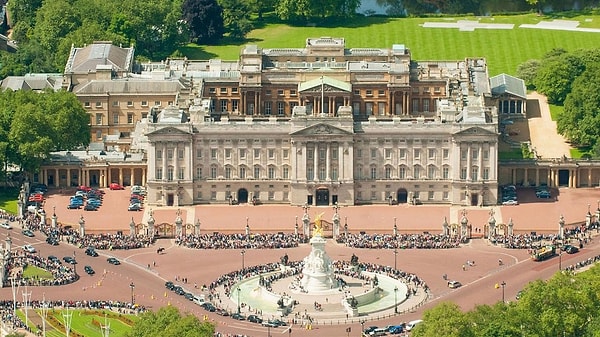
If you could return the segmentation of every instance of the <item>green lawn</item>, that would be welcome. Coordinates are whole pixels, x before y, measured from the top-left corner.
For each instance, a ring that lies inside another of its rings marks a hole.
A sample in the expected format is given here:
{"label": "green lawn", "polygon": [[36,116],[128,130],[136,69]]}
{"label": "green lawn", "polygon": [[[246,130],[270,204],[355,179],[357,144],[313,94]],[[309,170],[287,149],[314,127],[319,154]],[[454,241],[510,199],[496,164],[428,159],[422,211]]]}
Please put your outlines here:
{"label": "green lawn", "polygon": [[[573,50],[581,48],[593,48],[600,45],[600,33],[590,33],[518,28],[521,23],[535,24],[543,19],[553,19],[549,17],[540,17],[534,14],[488,17],[479,19],[480,22],[511,23],[515,25],[514,29],[509,30],[477,29],[471,32],[462,32],[457,29],[424,28],[419,25],[425,22],[440,21],[450,22],[459,19],[477,20],[477,17],[447,18],[405,18],[359,17],[343,25],[332,25],[324,27],[297,27],[284,24],[269,23],[248,33],[246,41],[238,42],[227,41],[218,46],[197,46],[191,44],[179,50],[190,59],[201,59],[220,58],[226,60],[237,60],[244,44],[256,44],[264,48],[277,48],[282,47],[303,48],[307,37],[331,36],[345,38],[347,48],[360,47],[391,48],[393,44],[404,44],[410,49],[414,60],[455,60],[467,57],[487,57],[490,76],[502,73],[515,74],[517,66],[528,59],[539,58],[545,53],[553,48],[563,48],[567,50]],[[583,27],[600,28],[600,16],[583,15],[565,18],[579,21]]]}
{"label": "green lawn", "polygon": [[29,265],[23,269],[23,278],[27,279],[31,278],[38,279],[53,279],[53,275],[49,272],[43,269],[37,267],[35,266]]}
{"label": "green lawn", "polygon": [[558,115],[560,115],[564,110],[564,106],[561,106],[549,104],[550,111],[551,117],[553,121],[557,121]]}
{"label": "green lawn", "polygon": [[10,213],[15,214],[17,213],[18,209],[17,201],[19,192],[18,188],[12,188],[0,187],[0,208]]}
{"label": "green lawn", "polygon": [[[70,336],[74,337],[79,336],[102,336],[100,325],[105,325],[105,318],[104,313],[107,313],[107,321],[110,326],[110,337],[117,337],[124,336],[131,328],[130,324],[139,318],[134,315],[123,315],[106,310],[71,310],[68,312],[72,313],[71,330]],[[64,337],[64,310],[49,310],[46,326],[46,335],[49,337]],[[30,318],[30,326],[34,333],[38,330],[32,322],[40,322],[41,318],[38,316],[34,318]],[[17,313],[20,318],[25,322],[25,315],[20,309]],[[40,314],[42,312],[36,311]]]}

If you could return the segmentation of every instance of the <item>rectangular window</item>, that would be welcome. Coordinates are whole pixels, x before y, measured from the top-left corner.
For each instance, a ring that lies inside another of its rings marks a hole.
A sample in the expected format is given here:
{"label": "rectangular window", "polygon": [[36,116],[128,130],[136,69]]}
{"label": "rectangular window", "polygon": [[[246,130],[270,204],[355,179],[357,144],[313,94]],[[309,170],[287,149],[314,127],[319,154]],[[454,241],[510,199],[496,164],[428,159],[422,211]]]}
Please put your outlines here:
{"label": "rectangular window", "polygon": [[477,167],[473,167],[472,170],[471,180],[473,181],[477,181],[478,179],[478,169]]}
{"label": "rectangular window", "polygon": [[284,115],[285,109],[285,102],[277,102],[277,109],[278,115]]}
{"label": "rectangular window", "polygon": [[314,149],[307,149],[307,159],[311,159],[311,161],[314,157]]}
{"label": "rectangular window", "polygon": [[423,99],[422,104],[423,102],[423,112],[429,112],[430,104],[430,100],[428,99]]}
{"label": "rectangular window", "polygon": [[211,149],[211,159],[216,160],[217,158],[217,149]]}
{"label": "rectangular window", "polygon": [[443,197],[442,195],[443,200],[448,200],[449,198],[449,192],[447,191],[443,191]]}
{"label": "rectangular window", "polygon": [[156,106],[160,106],[161,105],[161,101],[155,101],[154,104]]}
{"label": "rectangular window", "polygon": [[385,95],[385,91],[383,90],[378,90],[378,96],[380,97],[384,97]]}
{"label": "rectangular window", "polygon": [[483,153],[483,158],[484,160],[488,160],[489,158],[489,152],[488,150],[484,150]]}
{"label": "rectangular window", "polygon": [[184,159],[184,155],[185,153],[184,149],[178,149],[178,159],[180,160]]}
{"label": "rectangular window", "polygon": [[225,179],[231,179],[232,177],[231,171],[231,167],[230,166],[226,166],[228,167],[225,167]]}
{"label": "rectangular window", "polygon": [[202,158],[203,155],[202,150],[203,149],[196,149],[196,157],[198,158]]}
{"label": "rectangular window", "polygon": [[416,160],[420,159],[420,149],[414,149],[414,159]]}
{"label": "rectangular window", "polygon": [[440,94],[441,92],[441,88],[439,87],[434,87],[434,93],[436,94]]}
{"label": "rectangular window", "polygon": [[246,179],[246,171],[245,167],[240,167],[239,170],[239,178],[242,179]]}
{"label": "rectangular window", "polygon": [[400,149],[399,152],[399,158],[401,159],[405,159],[406,157],[406,150],[404,149]]}
{"label": "rectangular window", "polygon": [[227,94],[228,91],[226,87],[221,87],[220,89],[220,93],[223,94]]}
{"label": "rectangular window", "polygon": [[179,169],[178,167],[178,179],[181,180],[185,179],[184,172],[185,172],[185,168],[184,167],[180,167]]}
{"label": "rectangular window", "polygon": [[260,179],[260,166],[255,166],[254,169],[254,179]]}
{"label": "rectangular window", "polygon": [[461,149],[461,159],[466,160],[467,158],[467,150],[465,149]]}
{"label": "rectangular window", "polygon": [[112,104],[113,107],[119,107],[119,101],[113,101]]}
{"label": "rectangular window", "polygon": [[102,108],[102,102],[98,101],[98,103],[97,101],[95,105],[96,107],[97,108]]}
{"label": "rectangular window", "polygon": [[134,101],[128,101],[127,104],[128,107],[132,107],[134,105],[133,102]]}
{"label": "rectangular window", "polygon": [[169,160],[173,159],[173,149],[167,149],[167,159]]}
{"label": "rectangular window", "polygon": [[240,159],[245,159],[246,157],[246,149],[239,149],[239,155]]}
{"label": "rectangular window", "polygon": [[413,169],[413,178],[415,179],[419,179],[420,177],[420,167],[418,166],[414,166]]}
{"label": "rectangular window", "polygon": [[96,133],[96,138],[97,140],[101,140],[102,138],[102,132],[101,130],[97,130]]}
{"label": "rectangular window", "polygon": [[391,159],[392,157],[392,150],[390,149],[386,149],[384,150],[385,154],[385,158],[387,159]]}
{"label": "rectangular window", "polygon": [[216,179],[217,177],[217,167],[213,166],[210,170],[211,174],[211,179]]}
{"label": "rectangular window", "polygon": [[225,158],[227,159],[231,159],[231,149],[225,149]]}
{"label": "rectangular window", "polygon": [[309,167],[307,170],[307,180],[314,180],[314,172],[313,167]]}
{"label": "rectangular window", "polygon": [[173,167],[170,167],[166,170],[168,170],[167,175],[167,180],[169,181],[173,181],[174,177],[174,171]]}
{"label": "rectangular window", "polygon": [[272,102],[268,101],[263,104],[265,104],[264,108],[265,110],[265,114],[267,115],[271,115],[272,111]]}
{"label": "rectangular window", "polygon": [[289,157],[289,151],[288,149],[284,149],[283,152],[283,157],[284,159],[288,159]]}
{"label": "rectangular window", "polygon": [[202,169],[201,167],[197,167],[196,170],[196,179],[202,179]]}
{"label": "rectangular window", "polygon": [[84,102],[84,107],[88,108],[92,106],[91,105],[89,101],[85,101],[87,102]]}
{"label": "rectangular window", "polygon": [[273,149],[268,149],[268,155],[269,159],[274,159],[275,157],[275,150]]}
{"label": "rectangular window", "polygon": [[216,93],[216,88],[212,87],[210,88],[209,89],[209,93],[213,94]]}
{"label": "rectangular window", "polygon": [[325,159],[326,157],[326,149],[322,148],[320,148],[319,151],[319,159]]}
{"label": "rectangular window", "polygon": [[399,178],[401,179],[405,179],[406,177],[406,168],[404,167],[400,167],[399,172]]}
{"label": "rectangular window", "polygon": [[290,92],[290,96],[296,96],[296,90],[295,89],[291,89]]}
{"label": "rectangular window", "polygon": [[484,168],[482,174],[483,175],[482,178],[484,180],[489,180],[489,173],[490,169],[488,168]]}
{"label": "rectangular window", "polygon": [[372,90],[366,90],[366,96],[372,96],[373,95]]}
{"label": "rectangular window", "polygon": [[371,149],[370,151],[371,155],[371,159],[376,159],[377,157],[377,149]]}
{"label": "rectangular window", "polygon": [[362,149],[357,149],[357,158],[362,158]]}
{"label": "rectangular window", "polygon": [[259,159],[260,157],[260,149],[254,149],[254,157],[255,159]]}
{"label": "rectangular window", "polygon": [[478,149],[472,149],[472,158],[473,160],[477,160],[478,158]]}
{"label": "rectangular window", "polygon": [[162,179],[163,173],[162,168],[157,168],[156,171],[156,177],[158,180],[162,180],[163,178]]}
{"label": "rectangular window", "polygon": [[391,167],[386,167],[385,170],[385,179],[391,179],[392,171]]}
{"label": "rectangular window", "polygon": [[461,168],[461,172],[460,179],[465,180],[467,177],[467,169],[465,168]]}
{"label": "rectangular window", "polygon": [[282,178],[285,179],[289,179],[289,168],[287,167],[283,167],[282,172]]}
{"label": "rectangular window", "polygon": [[355,89],[354,91],[354,95],[360,95],[360,90],[359,89]]}
{"label": "rectangular window", "polygon": [[444,166],[442,170],[443,173],[442,176],[443,179],[449,179],[449,167],[445,166]]}
{"label": "rectangular window", "polygon": [[266,96],[271,96],[272,92],[271,90],[266,90],[265,93]]}
{"label": "rectangular window", "polygon": [[133,113],[128,113],[127,116],[127,123],[129,124],[133,124],[134,119],[133,118]]}
{"label": "rectangular window", "polygon": [[275,179],[275,168],[271,166],[269,167],[268,168],[268,179]]}
{"label": "rectangular window", "polygon": [[114,114],[113,112],[113,124],[119,124],[119,113],[115,112]]}
{"label": "rectangular window", "polygon": [[449,157],[449,149],[443,149],[443,159],[448,159]]}
{"label": "rectangular window", "polygon": [[232,100],[232,111],[237,112],[238,112],[239,106],[239,100]]}
{"label": "rectangular window", "polygon": [[434,191],[428,191],[428,200],[433,200],[434,198]]}
{"label": "rectangular window", "polygon": [[277,90],[278,97],[279,96],[283,96],[284,94],[284,90],[281,89]]}
{"label": "rectangular window", "polygon": [[370,170],[370,178],[374,180],[377,179],[377,168],[375,167],[371,167]]}
{"label": "rectangular window", "polygon": [[162,150],[156,150],[156,157],[158,160],[162,160]]}
{"label": "rectangular window", "polygon": [[412,101],[412,112],[420,112],[419,107],[419,99],[417,98],[413,98]]}
{"label": "rectangular window", "polygon": [[226,100],[220,100],[220,111],[222,112],[226,112],[227,110],[228,101]]}
{"label": "rectangular window", "polygon": [[143,107],[147,107],[148,105],[148,101],[141,101],[141,106]]}
{"label": "rectangular window", "polygon": [[102,115],[103,114],[100,113],[96,114],[96,125],[102,125]]}
{"label": "rectangular window", "polygon": [[428,149],[428,158],[431,159],[435,159],[436,155],[436,150],[434,149]]}
{"label": "rectangular window", "polygon": [[435,179],[435,171],[436,171],[434,166],[429,166],[428,169],[428,179]]}
{"label": "rectangular window", "polygon": [[231,87],[231,92],[234,93],[238,93],[238,88],[237,87],[233,87],[232,89]]}
{"label": "rectangular window", "polygon": [[423,87],[423,93],[429,93],[430,92],[430,88],[428,87]]}

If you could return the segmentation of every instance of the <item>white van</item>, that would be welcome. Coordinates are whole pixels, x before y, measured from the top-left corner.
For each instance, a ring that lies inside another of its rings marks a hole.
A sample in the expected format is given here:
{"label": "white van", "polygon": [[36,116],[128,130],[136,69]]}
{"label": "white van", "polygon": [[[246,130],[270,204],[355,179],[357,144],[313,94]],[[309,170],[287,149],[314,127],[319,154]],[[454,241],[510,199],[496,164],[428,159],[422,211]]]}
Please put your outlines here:
{"label": "white van", "polygon": [[194,295],[193,299],[192,299],[195,304],[201,305],[205,303],[205,299],[204,295]]}
{"label": "white van", "polygon": [[406,324],[406,331],[410,331],[417,325],[423,321],[424,320],[418,319],[420,320],[415,320],[411,321]]}

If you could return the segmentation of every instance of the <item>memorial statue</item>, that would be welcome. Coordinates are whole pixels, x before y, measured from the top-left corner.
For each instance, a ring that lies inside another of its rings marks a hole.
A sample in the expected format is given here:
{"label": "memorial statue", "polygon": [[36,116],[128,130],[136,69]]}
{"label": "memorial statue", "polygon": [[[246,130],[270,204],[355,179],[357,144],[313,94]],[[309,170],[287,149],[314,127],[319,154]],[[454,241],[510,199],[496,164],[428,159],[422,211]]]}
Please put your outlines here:
{"label": "memorial statue", "polygon": [[313,237],[322,237],[323,235],[323,228],[321,222],[321,217],[322,217],[324,213],[321,213],[315,217],[313,233]]}

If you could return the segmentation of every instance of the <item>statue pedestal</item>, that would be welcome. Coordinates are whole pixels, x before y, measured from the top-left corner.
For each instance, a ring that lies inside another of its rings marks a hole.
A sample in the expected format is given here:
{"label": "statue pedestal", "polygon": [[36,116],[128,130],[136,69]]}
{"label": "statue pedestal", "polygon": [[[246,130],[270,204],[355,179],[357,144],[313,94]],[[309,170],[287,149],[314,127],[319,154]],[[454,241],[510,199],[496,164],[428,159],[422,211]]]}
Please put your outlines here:
{"label": "statue pedestal", "polygon": [[304,291],[311,293],[328,292],[338,287],[336,280],[335,281],[331,258],[326,253],[324,247],[327,241],[320,236],[315,236],[309,241],[312,247],[312,251],[304,260],[303,277],[300,283]]}

